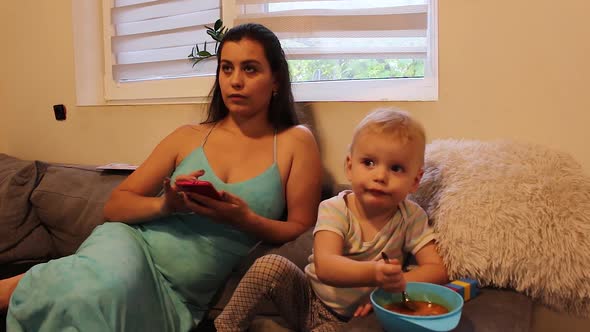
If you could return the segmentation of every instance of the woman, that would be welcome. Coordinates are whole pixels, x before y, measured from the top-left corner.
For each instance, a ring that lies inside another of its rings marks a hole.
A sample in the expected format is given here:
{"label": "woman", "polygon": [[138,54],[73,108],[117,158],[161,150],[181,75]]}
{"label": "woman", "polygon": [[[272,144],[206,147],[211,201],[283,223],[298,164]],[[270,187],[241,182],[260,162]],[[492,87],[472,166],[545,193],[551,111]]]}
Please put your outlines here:
{"label": "woman", "polygon": [[[104,209],[105,217],[110,221],[96,228],[75,254],[34,267],[23,276],[10,299],[7,324],[9,330],[60,331],[72,327],[84,331],[187,331],[202,319],[211,299],[234,267],[258,240],[277,243],[293,240],[315,222],[320,196],[321,168],[317,146],[311,132],[298,124],[294,108],[287,63],[277,37],[269,30],[258,24],[247,24],[235,27],[227,32],[218,49],[218,68],[207,120],[201,125],[180,127],[161,141],[144,163],[114,190]],[[175,180],[197,179],[210,181],[223,194],[220,200],[177,190]],[[289,213],[285,222],[279,220],[286,207]],[[155,198],[163,183],[165,193]]]}

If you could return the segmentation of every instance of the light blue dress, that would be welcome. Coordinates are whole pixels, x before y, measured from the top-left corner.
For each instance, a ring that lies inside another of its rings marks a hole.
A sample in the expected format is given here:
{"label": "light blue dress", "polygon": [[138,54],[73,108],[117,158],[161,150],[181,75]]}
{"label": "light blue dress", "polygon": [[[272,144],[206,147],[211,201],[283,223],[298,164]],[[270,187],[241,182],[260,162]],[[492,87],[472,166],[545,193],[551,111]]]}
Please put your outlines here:
{"label": "light blue dress", "polygon": [[[215,223],[207,218],[194,214],[176,214],[137,225],[109,222],[97,227],[75,254],[35,266],[26,273],[11,297],[7,319],[7,331],[188,331],[203,318],[212,298],[235,266],[257,242],[255,238],[226,225]],[[262,216],[272,219],[279,219],[285,207],[285,197],[276,160],[276,134],[274,144],[274,163],[258,176],[239,183],[225,183],[217,177],[211,168],[203,149],[206,140],[180,163],[172,177],[201,169],[206,172],[202,179],[212,182],[217,189],[233,193],[245,200],[253,211]]]}

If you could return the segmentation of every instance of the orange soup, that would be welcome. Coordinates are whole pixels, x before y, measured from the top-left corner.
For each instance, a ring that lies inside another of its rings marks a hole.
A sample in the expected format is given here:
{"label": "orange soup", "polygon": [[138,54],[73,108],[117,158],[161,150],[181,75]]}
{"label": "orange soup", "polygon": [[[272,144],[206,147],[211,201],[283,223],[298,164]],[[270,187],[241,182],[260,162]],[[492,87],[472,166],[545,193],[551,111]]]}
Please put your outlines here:
{"label": "orange soup", "polygon": [[383,306],[386,309],[397,313],[409,315],[420,316],[428,316],[439,315],[444,314],[450,312],[447,308],[441,305],[435,303],[423,301],[411,301],[414,305],[416,307],[416,311],[412,311],[406,308],[400,303],[390,303]]}

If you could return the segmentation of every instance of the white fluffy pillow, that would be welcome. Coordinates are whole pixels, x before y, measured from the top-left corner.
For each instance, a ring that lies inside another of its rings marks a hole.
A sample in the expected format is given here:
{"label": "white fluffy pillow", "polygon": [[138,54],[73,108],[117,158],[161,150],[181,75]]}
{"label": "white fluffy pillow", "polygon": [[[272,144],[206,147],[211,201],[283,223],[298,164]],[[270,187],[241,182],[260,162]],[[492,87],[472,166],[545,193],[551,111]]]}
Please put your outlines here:
{"label": "white fluffy pillow", "polygon": [[426,210],[435,226],[438,244],[451,278],[466,277],[477,278],[481,285],[512,288],[554,308],[590,318],[590,179],[578,163],[569,155],[542,146],[508,141],[495,141],[437,140],[427,146],[425,172],[419,191],[412,197]]}

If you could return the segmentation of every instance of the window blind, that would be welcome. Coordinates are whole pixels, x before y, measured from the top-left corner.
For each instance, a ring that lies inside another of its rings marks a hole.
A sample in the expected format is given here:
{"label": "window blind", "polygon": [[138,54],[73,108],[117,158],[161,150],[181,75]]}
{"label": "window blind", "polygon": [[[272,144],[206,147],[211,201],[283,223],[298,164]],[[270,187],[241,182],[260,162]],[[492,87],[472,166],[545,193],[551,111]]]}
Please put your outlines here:
{"label": "window blind", "polygon": [[247,22],[255,22],[263,24],[275,32],[281,41],[289,60],[298,59],[393,59],[402,58],[427,59],[429,46],[428,37],[428,20],[430,0],[302,0],[298,1],[286,0],[236,0],[236,24]]}
{"label": "window blind", "polygon": [[112,56],[112,69],[113,79],[117,82],[136,81],[215,74],[215,61],[206,61],[193,68],[191,63],[187,58],[195,44],[199,44],[199,48],[203,49],[205,41],[207,41],[207,49],[213,51],[214,44],[206,32],[204,26],[212,26],[217,19],[221,17],[220,0],[114,0],[110,15],[111,23],[109,32]]}

